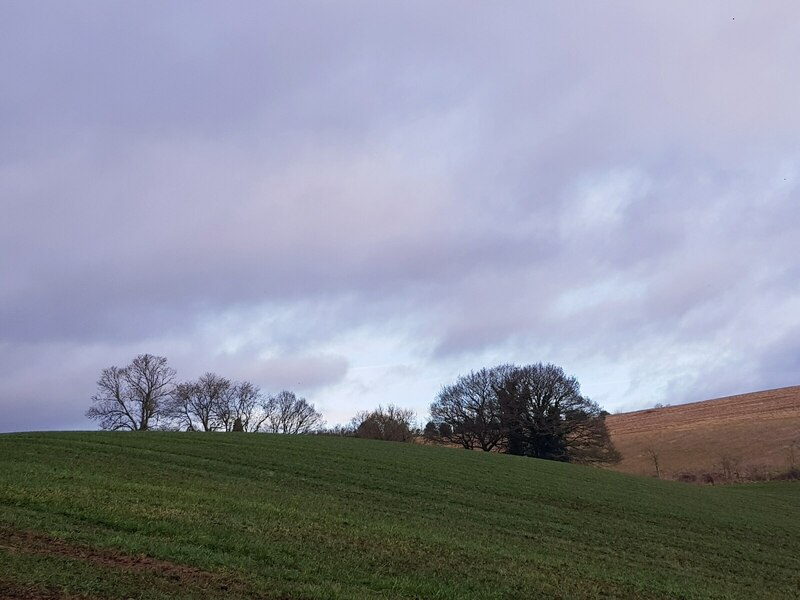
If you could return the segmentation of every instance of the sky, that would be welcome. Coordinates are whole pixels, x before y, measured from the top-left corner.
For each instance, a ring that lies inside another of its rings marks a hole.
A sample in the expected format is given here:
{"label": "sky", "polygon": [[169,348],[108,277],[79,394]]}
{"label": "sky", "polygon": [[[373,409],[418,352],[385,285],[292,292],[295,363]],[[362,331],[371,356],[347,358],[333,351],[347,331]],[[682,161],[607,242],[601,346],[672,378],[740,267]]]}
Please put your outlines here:
{"label": "sky", "polygon": [[554,362],[579,379],[583,392],[612,413],[800,384],[800,6],[795,1],[741,2],[319,1],[135,2],[6,0],[0,4],[0,431],[95,428],[85,417],[101,369],[126,364],[140,352],[166,356],[182,381],[210,372],[255,383],[267,394],[290,388],[316,405],[330,424],[347,422],[357,411],[391,403],[414,409],[422,421],[441,386],[472,369],[503,363]]}

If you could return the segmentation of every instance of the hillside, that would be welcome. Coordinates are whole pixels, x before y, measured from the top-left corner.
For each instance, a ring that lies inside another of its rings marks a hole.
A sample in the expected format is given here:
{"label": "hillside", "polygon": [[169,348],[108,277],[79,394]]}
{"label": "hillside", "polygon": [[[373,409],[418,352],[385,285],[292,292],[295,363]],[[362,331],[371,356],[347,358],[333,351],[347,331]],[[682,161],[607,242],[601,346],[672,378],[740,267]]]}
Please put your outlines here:
{"label": "hillside", "polygon": [[441,599],[560,598],[791,598],[800,593],[800,486],[788,481],[742,486],[692,486],[572,465],[504,455],[344,438],[238,434],[144,433],[50,433],[0,435],[0,598],[181,598],[437,598]]}
{"label": "hillside", "polygon": [[742,477],[752,478],[788,468],[793,444],[796,464],[800,466],[800,386],[790,387],[656,409],[651,409],[609,416],[606,420],[613,442],[624,457],[617,469],[628,473],[655,475],[654,464],[648,449],[653,449],[657,454],[662,475],[675,477],[682,473],[720,473],[724,467],[738,471]]}

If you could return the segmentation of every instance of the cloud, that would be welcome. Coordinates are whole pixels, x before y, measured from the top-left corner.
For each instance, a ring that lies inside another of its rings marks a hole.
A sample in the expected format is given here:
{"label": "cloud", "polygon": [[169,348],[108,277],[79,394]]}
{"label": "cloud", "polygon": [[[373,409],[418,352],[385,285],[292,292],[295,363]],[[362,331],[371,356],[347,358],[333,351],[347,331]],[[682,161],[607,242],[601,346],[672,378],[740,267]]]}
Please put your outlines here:
{"label": "cloud", "polygon": [[280,390],[289,389],[302,391],[313,390],[340,382],[348,372],[348,362],[346,358],[341,356],[318,355],[310,356],[282,356],[252,360],[243,366],[237,359],[226,361],[231,363],[225,373],[240,373],[237,377],[259,382],[265,389],[267,393],[274,393]]}
{"label": "cloud", "polygon": [[[268,387],[301,384],[338,414],[406,395],[419,412],[452,374],[489,362],[554,360],[571,366],[590,394],[611,408],[782,385],[792,378],[770,358],[791,343],[776,334],[796,326],[800,166],[796,143],[800,128],[800,85],[794,75],[800,40],[794,3],[780,2],[757,8],[729,3],[585,6],[512,4],[504,9],[452,2],[367,5],[360,3],[141,3],[134,8],[89,1],[45,8],[18,2],[0,7],[0,54],[16,57],[0,66],[2,135],[0,145],[0,345],[25,368],[4,374],[2,402],[15,407],[15,428],[73,426],[99,369],[144,351],[168,355],[186,376],[216,369],[223,375],[260,378]],[[383,386],[369,376],[359,346],[379,348],[383,364],[411,365],[415,378],[380,372],[394,383]],[[20,418],[30,402],[71,407]]]}

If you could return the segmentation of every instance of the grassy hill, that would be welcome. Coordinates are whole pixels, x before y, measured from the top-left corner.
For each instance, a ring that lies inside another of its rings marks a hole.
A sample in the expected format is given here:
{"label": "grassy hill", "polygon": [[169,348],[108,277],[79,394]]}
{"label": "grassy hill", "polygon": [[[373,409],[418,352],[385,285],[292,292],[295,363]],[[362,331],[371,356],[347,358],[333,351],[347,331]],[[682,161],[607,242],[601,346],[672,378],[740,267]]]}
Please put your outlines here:
{"label": "grassy hill", "polygon": [[652,448],[658,456],[662,475],[673,478],[681,473],[721,473],[724,461],[744,478],[760,478],[772,472],[784,471],[789,467],[790,453],[794,446],[795,463],[800,466],[800,386],[796,386],[656,409],[651,409],[609,416],[606,420],[613,442],[624,457],[617,469],[630,473],[654,475],[654,465],[648,450]]}
{"label": "grassy hill", "polygon": [[790,481],[738,486],[692,486],[577,466],[504,455],[353,439],[242,434],[95,433],[6,434],[0,437],[0,598],[427,598],[438,599],[487,598],[796,598],[800,592],[800,485]]}

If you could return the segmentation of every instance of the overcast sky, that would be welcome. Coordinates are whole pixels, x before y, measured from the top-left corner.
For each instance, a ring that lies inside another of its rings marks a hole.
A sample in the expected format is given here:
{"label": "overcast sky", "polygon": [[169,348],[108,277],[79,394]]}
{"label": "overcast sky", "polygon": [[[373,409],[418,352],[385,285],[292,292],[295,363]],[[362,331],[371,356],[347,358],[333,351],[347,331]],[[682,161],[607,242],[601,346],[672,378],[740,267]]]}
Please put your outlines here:
{"label": "overcast sky", "polygon": [[800,6],[795,0],[762,2],[470,2],[458,1],[112,2],[5,0],[0,12],[0,430],[94,428],[84,415],[101,369],[146,352],[166,356],[184,380],[209,372],[256,382],[268,393],[290,388],[317,404],[330,424],[348,420],[356,411],[391,402],[416,409],[422,419],[441,385],[472,369],[504,362],[556,362],[581,381],[583,392],[612,412],[800,384]]}

